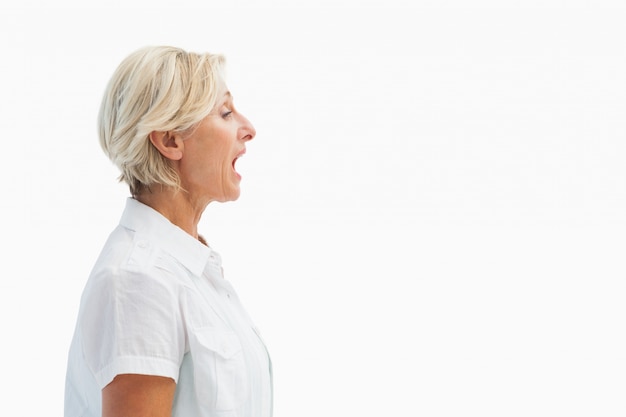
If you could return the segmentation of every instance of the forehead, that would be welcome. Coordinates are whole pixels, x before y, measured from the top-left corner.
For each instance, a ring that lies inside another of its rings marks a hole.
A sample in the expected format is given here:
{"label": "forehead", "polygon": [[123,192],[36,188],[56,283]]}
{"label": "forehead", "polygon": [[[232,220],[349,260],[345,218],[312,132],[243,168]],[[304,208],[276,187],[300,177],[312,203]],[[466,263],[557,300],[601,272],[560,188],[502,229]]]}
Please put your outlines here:
{"label": "forehead", "polygon": [[217,94],[216,96],[218,101],[222,101],[226,96],[230,95],[230,92],[224,80],[219,80],[216,86]]}

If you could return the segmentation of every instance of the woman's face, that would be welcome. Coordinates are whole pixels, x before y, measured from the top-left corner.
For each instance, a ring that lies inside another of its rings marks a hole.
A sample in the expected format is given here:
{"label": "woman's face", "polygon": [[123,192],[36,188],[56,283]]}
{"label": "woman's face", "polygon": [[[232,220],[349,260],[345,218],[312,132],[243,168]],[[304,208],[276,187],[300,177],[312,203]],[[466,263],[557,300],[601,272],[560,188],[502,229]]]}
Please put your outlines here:
{"label": "woman's face", "polygon": [[189,192],[191,197],[202,200],[207,204],[212,201],[226,202],[235,200],[239,197],[241,176],[235,169],[236,160],[246,152],[245,143],[255,137],[256,131],[250,122],[234,108],[232,95],[224,88],[224,92],[219,98],[215,109],[205,118],[184,138],[184,153],[179,163],[179,173],[182,187]]}

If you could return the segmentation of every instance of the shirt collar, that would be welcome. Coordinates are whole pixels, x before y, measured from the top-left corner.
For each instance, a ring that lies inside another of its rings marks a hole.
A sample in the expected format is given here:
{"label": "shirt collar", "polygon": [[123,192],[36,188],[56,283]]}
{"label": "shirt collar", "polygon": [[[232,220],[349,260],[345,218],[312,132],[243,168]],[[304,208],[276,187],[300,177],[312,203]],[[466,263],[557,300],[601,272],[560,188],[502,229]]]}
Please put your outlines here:
{"label": "shirt collar", "polygon": [[141,234],[171,255],[193,274],[197,276],[201,275],[210,257],[212,250],[171,222],[156,210],[128,196],[125,209],[120,220],[120,225]]}

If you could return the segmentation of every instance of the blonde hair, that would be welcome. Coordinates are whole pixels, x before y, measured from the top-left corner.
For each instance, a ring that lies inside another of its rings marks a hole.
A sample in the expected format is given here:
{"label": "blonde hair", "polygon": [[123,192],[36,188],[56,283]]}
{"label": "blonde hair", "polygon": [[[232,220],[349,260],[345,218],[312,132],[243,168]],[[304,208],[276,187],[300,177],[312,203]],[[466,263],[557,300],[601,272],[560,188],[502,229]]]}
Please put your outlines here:
{"label": "blonde hair", "polygon": [[191,53],[178,48],[166,46],[151,46],[139,49],[123,60],[114,73],[107,86],[101,105],[98,119],[100,144],[105,153],[121,172],[118,180],[128,183],[132,196],[137,195],[142,188],[158,184],[180,189],[180,180],[177,173],[149,140],[150,133],[154,131],[184,132],[194,126],[210,113],[216,104],[219,87],[224,80],[224,59],[222,55],[203,53]]}

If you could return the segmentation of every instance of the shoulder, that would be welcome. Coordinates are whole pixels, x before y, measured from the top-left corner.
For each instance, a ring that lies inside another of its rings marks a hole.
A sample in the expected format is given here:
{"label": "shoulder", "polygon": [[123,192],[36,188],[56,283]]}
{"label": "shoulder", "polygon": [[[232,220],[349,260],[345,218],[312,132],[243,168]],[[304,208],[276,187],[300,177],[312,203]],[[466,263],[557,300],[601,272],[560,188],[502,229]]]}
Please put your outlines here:
{"label": "shoulder", "polygon": [[153,296],[160,295],[164,297],[180,296],[191,284],[192,278],[187,270],[172,256],[162,249],[159,241],[147,235],[132,231],[122,227],[118,227],[111,234],[104,246],[92,270],[86,286],[86,292],[94,291],[102,296],[106,294],[115,295],[126,293],[133,293],[140,297],[146,292]]}

